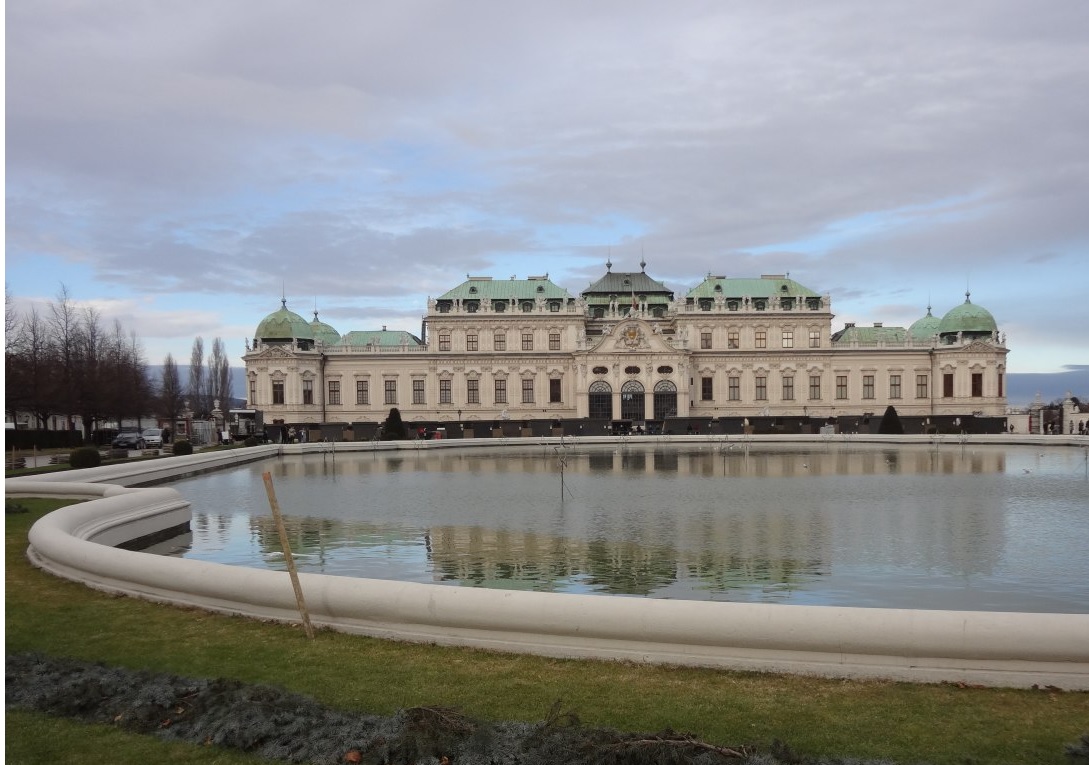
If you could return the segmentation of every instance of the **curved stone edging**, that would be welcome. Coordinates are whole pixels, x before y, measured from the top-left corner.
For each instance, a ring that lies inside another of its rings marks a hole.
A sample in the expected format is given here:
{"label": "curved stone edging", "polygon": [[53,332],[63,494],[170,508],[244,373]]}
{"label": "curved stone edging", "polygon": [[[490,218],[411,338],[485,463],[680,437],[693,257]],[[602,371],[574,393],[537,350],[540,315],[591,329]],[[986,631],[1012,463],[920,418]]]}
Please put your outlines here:
{"label": "curved stone edging", "polygon": [[[592,657],[846,677],[875,677],[919,681],[958,681],[1003,686],[1047,685],[1089,691],[1089,614],[1047,614],[889,609],[643,599],[466,588],[309,574],[299,575],[313,623],[356,634],[565,657]],[[109,484],[102,472],[70,471],[66,480],[8,479],[7,496],[76,496],[93,500],[48,514],[31,528],[28,556],[40,568],[104,591],[264,619],[297,621],[293,591],[286,573],[152,555],[109,547],[189,521],[189,505],[177,491],[167,488],[130,489]],[[217,453],[210,461],[183,457],[172,469],[187,473],[276,454],[276,446]],[[337,450],[470,447],[448,441],[387,444],[337,444]],[[168,469],[149,462],[146,474],[131,469],[120,479],[143,484]],[[329,448],[326,443],[282,447],[284,453],[314,452]],[[1061,437],[1044,437],[1050,445]]]}

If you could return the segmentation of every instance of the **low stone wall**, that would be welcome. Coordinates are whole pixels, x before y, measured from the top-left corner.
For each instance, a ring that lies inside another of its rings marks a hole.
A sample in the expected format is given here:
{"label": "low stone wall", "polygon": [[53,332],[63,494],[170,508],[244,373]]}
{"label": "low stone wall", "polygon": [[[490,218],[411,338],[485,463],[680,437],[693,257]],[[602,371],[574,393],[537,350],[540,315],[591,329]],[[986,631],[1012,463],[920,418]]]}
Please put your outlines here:
{"label": "low stone wall", "polygon": [[[845,677],[875,677],[929,682],[950,681],[1020,687],[1051,685],[1068,689],[1089,690],[1089,615],[916,610],[683,601],[494,590],[301,574],[302,588],[314,623],[338,630],[382,637],[566,657],[591,657]],[[181,495],[169,488],[134,489],[76,480],[47,480],[39,476],[7,480],[7,496],[79,496],[94,500],[49,514],[31,528],[29,556],[36,566],[101,590],[264,619],[297,621],[293,590],[286,573],[151,555],[114,546],[188,521],[189,508]],[[352,444],[347,449],[455,448],[457,444],[441,442]],[[311,444],[283,447],[285,453],[343,449],[345,445]],[[276,453],[276,447],[252,447],[268,451],[259,455],[248,449],[216,454],[258,457]],[[212,469],[207,462],[196,461],[180,469]],[[164,468],[146,462],[147,469],[159,475]],[[123,476],[130,483],[146,483],[136,475]],[[497,442],[487,439],[466,446]]]}

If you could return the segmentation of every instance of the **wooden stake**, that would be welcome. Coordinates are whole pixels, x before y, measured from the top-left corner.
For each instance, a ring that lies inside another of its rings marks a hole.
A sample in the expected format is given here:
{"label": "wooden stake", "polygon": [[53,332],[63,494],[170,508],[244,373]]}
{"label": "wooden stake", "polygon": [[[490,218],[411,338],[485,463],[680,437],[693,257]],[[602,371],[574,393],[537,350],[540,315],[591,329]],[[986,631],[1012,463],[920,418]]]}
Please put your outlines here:
{"label": "wooden stake", "polygon": [[296,600],[306,634],[309,639],[314,639],[314,633],[291,551],[288,535],[274,490],[272,478],[270,472],[263,472],[263,478],[269,502],[280,538]]}

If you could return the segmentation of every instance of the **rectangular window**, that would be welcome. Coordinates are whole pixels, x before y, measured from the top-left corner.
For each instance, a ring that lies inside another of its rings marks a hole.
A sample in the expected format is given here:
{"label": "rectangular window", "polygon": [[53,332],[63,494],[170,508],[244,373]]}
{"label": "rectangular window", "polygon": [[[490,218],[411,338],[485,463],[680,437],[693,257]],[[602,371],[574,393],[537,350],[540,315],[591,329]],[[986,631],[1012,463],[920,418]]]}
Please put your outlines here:
{"label": "rectangular window", "polygon": [[475,379],[469,379],[466,381],[467,385],[467,403],[472,404],[480,404],[479,380]]}
{"label": "rectangular window", "polygon": [[506,351],[506,337],[505,333],[499,332],[494,333],[494,351]]}
{"label": "rectangular window", "polygon": [[302,388],[303,404],[313,404],[313,381],[309,379],[304,379],[302,382]]}
{"label": "rectangular window", "polygon": [[836,375],[836,394],[835,396],[837,400],[846,400],[848,397],[848,377],[845,375]]}
{"label": "rectangular window", "polygon": [[728,397],[730,401],[740,401],[740,377],[734,376],[728,377]]}
{"label": "rectangular window", "polygon": [[945,373],[943,376],[943,397],[948,398],[952,398],[954,394],[954,377],[953,373]]}
{"label": "rectangular window", "polygon": [[534,379],[524,379],[520,382],[522,383],[522,403],[534,403]]}
{"label": "rectangular window", "polygon": [[562,384],[562,380],[558,379],[549,379],[549,403],[558,403],[562,401],[562,396],[561,392]]}
{"label": "rectangular window", "polygon": [[331,405],[341,405],[341,394],[340,381],[332,380],[328,382],[328,403]]}
{"label": "rectangular window", "polygon": [[495,401],[496,404],[503,404],[507,403],[507,388],[505,379],[497,379],[494,381]]}
{"label": "rectangular window", "polygon": [[767,380],[766,376],[757,376],[755,379],[755,400],[767,400]]}
{"label": "rectangular window", "polygon": [[901,375],[897,374],[890,374],[890,382],[889,395],[890,399],[900,399],[902,394],[901,391]]}
{"label": "rectangular window", "polygon": [[425,394],[425,381],[422,379],[412,379],[412,402],[416,405],[421,405],[426,403]]}
{"label": "rectangular window", "polygon": [[863,375],[863,399],[875,399],[875,375]]}
{"label": "rectangular window", "polygon": [[[439,404],[448,404],[452,403],[452,381],[448,379],[439,379]],[[417,381],[413,381],[415,386]],[[418,381],[422,384],[423,381]],[[422,401],[418,403],[423,403]]]}
{"label": "rectangular window", "polygon": [[249,404],[252,408],[256,403],[256,381],[251,380],[249,383]]}
{"label": "rectangular window", "polygon": [[549,333],[549,350],[554,351],[560,350],[560,333]]}
{"label": "rectangular window", "polygon": [[916,377],[916,397],[922,399],[928,398],[928,376],[924,374],[918,374]]}
{"label": "rectangular window", "polygon": [[1004,375],[1001,371],[998,374],[998,397],[1005,397],[1004,388]]}
{"label": "rectangular window", "polygon": [[447,352],[451,350],[451,340],[449,334],[439,334],[439,350]]}
{"label": "rectangular window", "polygon": [[701,400],[706,401],[713,401],[713,377],[701,377]]}
{"label": "rectangular window", "polygon": [[369,382],[365,380],[358,380],[356,383],[356,399],[357,405],[369,405]]}
{"label": "rectangular window", "polygon": [[782,397],[784,401],[789,401],[794,400],[794,376],[784,376],[782,379]]}
{"label": "rectangular window", "polygon": [[809,380],[809,400],[819,400],[821,397],[821,377],[818,375],[810,375]]}
{"label": "rectangular window", "polygon": [[794,348],[794,335],[793,330],[785,329],[782,332],[782,348]]}
{"label": "rectangular window", "polygon": [[712,349],[712,332],[701,332],[701,336],[700,341],[701,345],[701,349]]}
{"label": "rectangular window", "polygon": [[972,387],[971,392],[972,397],[983,397],[983,373],[972,373],[971,382]]}
{"label": "rectangular window", "polygon": [[466,347],[467,351],[473,352],[478,351],[478,335],[474,333],[466,335]]}
{"label": "rectangular window", "polygon": [[820,330],[809,330],[809,348],[819,348],[821,345],[821,334]]}
{"label": "rectangular window", "polygon": [[285,403],[284,387],[284,381],[272,381],[272,403],[282,405]]}
{"label": "rectangular window", "polygon": [[522,333],[521,338],[521,347],[523,351],[528,351],[533,350],[533,333]]}
{"label": "rectangular window", "polygon": [[740,346],[739,341],[739,332],[731,330],[728,334],[728,349],[739,349]]}
{"label": "rectangular window", "polygon": [[755,347],[759,349],[763,349],[767,348],[767,334],[766,330],[755,330]]}
{"label": "rectangular window", "polygon": [[397,404],[397,380],[384,380],[384,404]]}

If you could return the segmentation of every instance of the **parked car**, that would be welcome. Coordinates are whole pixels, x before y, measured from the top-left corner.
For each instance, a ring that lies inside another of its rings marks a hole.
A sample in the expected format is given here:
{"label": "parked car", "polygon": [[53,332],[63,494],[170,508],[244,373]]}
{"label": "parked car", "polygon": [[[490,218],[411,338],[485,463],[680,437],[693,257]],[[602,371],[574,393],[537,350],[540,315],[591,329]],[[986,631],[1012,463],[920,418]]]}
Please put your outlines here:
{"label": "parked car", "polygon": [[163,443],[163,438],[162,429],[156,428],[148,428],[143,431],[141,435],[147,447],[158,448],[162,447]]}
{"label": "parked car", "polygon": [[144,449],[146,443],[141,433],[137,431],[123,431],[116,436],[112,441],[111,446],[116,449]]}

